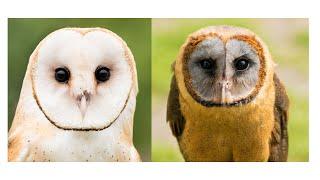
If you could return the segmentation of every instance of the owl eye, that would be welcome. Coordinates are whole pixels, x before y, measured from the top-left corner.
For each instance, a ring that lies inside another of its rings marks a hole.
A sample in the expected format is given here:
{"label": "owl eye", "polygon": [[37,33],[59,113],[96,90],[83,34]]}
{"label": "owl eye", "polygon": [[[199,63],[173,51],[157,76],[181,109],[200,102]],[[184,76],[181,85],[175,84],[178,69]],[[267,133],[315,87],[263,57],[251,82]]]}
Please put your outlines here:
{"label": "owl eye", "polygon": [[203,59],[205,60],[201,60],[200,63],[201,68],[208,70],[213,68],[213,63],[212,59]]}
{"label": "owl eye", "polygon": [[249,68],[250,62],[247,58],[243,57],[239,57],[241,58],[237,58],[234,62],[234,67],[239,71],[243,71]]}
{"label": "owl eye", "polygon": [[99,66],[96,70],[95,72],[95,76],[98,81],[99,82],[103,82],[107,81],[110,77],[110,69],[109,69],[106,67]]}
{"label": "owl eye", "polygon": [[70,78],[70,74],[69,70],[65,67],[60,67],[56,69],[55,70],[55,78],[58,82],[62,83],[66,83],[69,79]]}

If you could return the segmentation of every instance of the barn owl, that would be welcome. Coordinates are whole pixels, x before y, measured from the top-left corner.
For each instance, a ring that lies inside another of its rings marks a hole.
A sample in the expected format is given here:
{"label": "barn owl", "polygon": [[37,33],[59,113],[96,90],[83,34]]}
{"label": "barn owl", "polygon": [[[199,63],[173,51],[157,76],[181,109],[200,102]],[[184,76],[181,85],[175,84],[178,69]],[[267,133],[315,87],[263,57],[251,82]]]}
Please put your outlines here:
{"label": "barn owl", "polygon": [[133,143],[133,120],[138,89],[137,75],[134,58],[128,46],[118,35],[106,29],[100,28],[64,28],[53,32],[41,41],[30,57],[13,122],[9,132],[9,161],[140,161],[140,157]]}
{"label": "barn owl", "polygon": [[286,161],[288,150],[288,137],[287,128],[289,101],[284,87],[274,71],[274,63],[266,45],[257,35],[248,29],[230,26],[214,26],[201,29],[191,34],[181,48],[178,57],[173,65],[174,74],[172,79],[167,108],[167,120],[178,143],[183,156],[186,161]]}

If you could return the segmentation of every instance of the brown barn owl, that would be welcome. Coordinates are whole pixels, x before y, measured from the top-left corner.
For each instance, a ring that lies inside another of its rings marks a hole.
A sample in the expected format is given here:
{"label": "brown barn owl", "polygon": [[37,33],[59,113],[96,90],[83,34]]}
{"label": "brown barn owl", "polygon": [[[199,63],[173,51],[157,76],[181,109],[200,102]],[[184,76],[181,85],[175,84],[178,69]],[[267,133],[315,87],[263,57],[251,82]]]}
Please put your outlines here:
{"label": "brown barn owl", "polygon": [[40,42],[30,57],[13,123],[9,133],[9,161],[140,161],[140,157],[133,144],[132,138],[133,134],[133,119],[138,89],[135,61],[131,52],[124,41],[116,34],[106,29],[100,28],[65,28],[53,32]]}
{"label": "brown barn owl", "polygon": [[174,75],[172,79],[167,109],[167,120],[175,137],[178,141],[180,149],[186,161],[287,161],[288,139],[287,126],[289,101],[284,87],[274,72],[274,63],[266,45],[257,35],[247,29],[229,26],[216,26],[202,29],[191,34],[181,48],[178,57],[173,65]]}

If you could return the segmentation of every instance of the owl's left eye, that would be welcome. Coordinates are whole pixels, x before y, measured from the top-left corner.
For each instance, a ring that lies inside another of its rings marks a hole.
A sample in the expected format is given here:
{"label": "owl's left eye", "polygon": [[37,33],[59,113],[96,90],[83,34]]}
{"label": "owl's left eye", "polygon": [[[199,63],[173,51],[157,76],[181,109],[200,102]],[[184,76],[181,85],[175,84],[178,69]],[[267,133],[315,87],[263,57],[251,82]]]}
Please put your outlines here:
{"label": "owl's left eye", "polygon": [[107,81],[110,77],[110,69],[106,67],[99,66],[96,70],[95,72],[95,76],[98,81],[99,82],[103,82]]}
{"label": "owl's left eye", "polygon": [[234,62],[234,67],[239,71],[243,71],[249,68],[250,64],[250,63],[249,59],[248,59],[244,57],[239,57],[241,58],[237,58]]}

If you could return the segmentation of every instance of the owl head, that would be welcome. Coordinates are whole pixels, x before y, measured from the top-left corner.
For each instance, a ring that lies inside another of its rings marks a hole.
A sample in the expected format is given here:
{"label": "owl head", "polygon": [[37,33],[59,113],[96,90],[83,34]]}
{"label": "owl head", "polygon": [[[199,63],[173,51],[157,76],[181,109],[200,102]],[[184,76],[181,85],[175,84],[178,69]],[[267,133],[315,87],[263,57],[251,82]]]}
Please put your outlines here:
{"label": "owl head", "polygon": [[200,30],[190,35],[180,50],[180,54],[175,64],[175,70],[176,74],[180,80],[179,87],[185,90],[194,100],[202,105],[209,107],[214,106],[232,106],[249,103],[257,96],[267,77],[273,67],[273,61],[272,61],[267,48],[259,37],[247,29],[229,26],[212,26]]}
{"label": "owl head", "polygon": [[125,108],[131,92],[135,96],[138,90],[137,85],[135,62],[130,50],[124,41],[114,33],[106,29],[98,28],[65,28],[53,32],[41,41],[31,56],[29,62],[29,68],[31,69],[29,73],[32,83],[32,92],[38,106],[48,121],[60,128],[68,130],[98,130],[105,129],[113,123]]}

